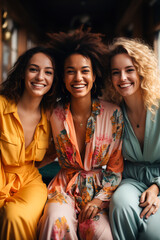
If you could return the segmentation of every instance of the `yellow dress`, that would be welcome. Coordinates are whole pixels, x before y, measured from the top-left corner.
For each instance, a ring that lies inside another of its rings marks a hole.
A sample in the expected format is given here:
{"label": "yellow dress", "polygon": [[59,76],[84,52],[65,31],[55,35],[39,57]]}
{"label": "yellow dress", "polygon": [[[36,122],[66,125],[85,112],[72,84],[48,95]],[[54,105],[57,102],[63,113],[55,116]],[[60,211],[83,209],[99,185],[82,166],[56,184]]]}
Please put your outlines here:
{"label": "yellow dress", "polygon": [[0,240],[31,240],[36,239],[37,224],[40,217],[47,198],[47,190],[37,169],[34,165],[34,161],[41,161],[45,154],[49,144],[50,126],[42,109],[42,116],[41,120],[37,126],[34,134],[34,138],[30,145],[25,150],[25,143],[23,130],[17,111],[17,107],[15,103],[7,100],[5,97],[0,96],[0,152],[1,150],[0,159]]}

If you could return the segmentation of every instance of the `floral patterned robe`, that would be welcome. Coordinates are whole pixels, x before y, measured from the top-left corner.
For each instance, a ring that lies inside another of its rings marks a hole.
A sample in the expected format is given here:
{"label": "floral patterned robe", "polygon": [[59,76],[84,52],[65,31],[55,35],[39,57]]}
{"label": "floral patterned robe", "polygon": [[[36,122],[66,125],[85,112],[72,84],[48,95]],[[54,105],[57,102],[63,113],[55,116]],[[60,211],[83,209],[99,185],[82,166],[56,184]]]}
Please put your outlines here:
{"label": "floral patterned robe", "polygon": [[92,101],[92,114],[88,120],[86,132],[86,148],[84,162],[82,162],[77,143],[75,130],[69,104],[64,107],[60,106],[55,109],[50,119],[51,125],[60,166],[62,167],[60,171],[50,184],[48,190],[48,195],[49,199],[53,197],[59,201],[67,201],[67,197],[63,194],[64,192],[73,199],[75,199],[75,206],[77,210],[82,208],[86,203],[94,198],[98,198],[104,202],[109,201],[113,193],[121,181],[121,175],[123,168],[123,161],[121,153],[123,124],[123,119],[121,111],[116,105],[96,99]]}
{"label": "floral patterned robe", "polygon": [[[97,198],[103,201],[103,208],[105,208],[110,200],[113,193],[121,181],[121,177],[123,168],[123,161],[121,153],[122,142],[123,122],[122,114],[120,108],[113,104],[99,100],[92,100],[92,113],[87,122],[85,148],[85,156],[83,161],[82,161],[79,150],[72,116],[69,103],[64,109],[62,106],[57,107],[53,112],[50,119],[55,144],[61,169],[54,179],[50,183],[48,189],[48,201],[44,210],[44,213],[39,224],[39,239],[42,240],[78,240],[79,238],[85,240],[113,240],[108,218],[107,213],[104,209],[92,219],[88,219],[81,223],[78,223],[78,214],[87,202],[91,201],[93,198]],[[77,229],[80,233],[78,238]]]}

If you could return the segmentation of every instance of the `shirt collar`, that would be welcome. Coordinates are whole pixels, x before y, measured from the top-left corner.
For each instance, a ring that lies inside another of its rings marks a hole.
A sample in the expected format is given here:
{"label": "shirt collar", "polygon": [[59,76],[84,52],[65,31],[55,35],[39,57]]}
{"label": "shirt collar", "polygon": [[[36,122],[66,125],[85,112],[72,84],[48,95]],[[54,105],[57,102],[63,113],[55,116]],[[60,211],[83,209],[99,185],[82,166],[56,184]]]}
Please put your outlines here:
{"label": "shirt collar", "polygon": [[48,129],[48,122],[47,117],[45,113],[43,108],[41,108],[41,119],[38,125],[39,126],[41,126],[46,133]]}
{"label": "shirt collar", "polygon": [[[95,127],[97,116],[100,115],[102,108],[101,104],[100,103],[99,99],[92,99],[92,110],[91,115],[88,120],[87,124],[86,135],[86,142],[89,142],[93,135],[95,131]],[[65,112],[65,116],[67,120],[68,113],[70,112],[70,103],[67,103],[64,108]]]}
{"label": "shirt collar", "polygon": [[[17,106],[15,102],[13,101],[11,101],[9,100],[4,111],[4,114],[16,113],[14,114],[15,116],[16,117],[18,113],[17,112]],[[43,108],[41,108],[41,112],[42,114],[40,122],[39,121],[38,126],[41,126],[46,133],[48,129],[48,123],[46,115]]]}
{"label": "shirt collar", "polygon": [[17,106],[15,102],[10,100],[9,101],[8,99],[7,104],[4,110],[4,114],[7,114],[17,112]]}

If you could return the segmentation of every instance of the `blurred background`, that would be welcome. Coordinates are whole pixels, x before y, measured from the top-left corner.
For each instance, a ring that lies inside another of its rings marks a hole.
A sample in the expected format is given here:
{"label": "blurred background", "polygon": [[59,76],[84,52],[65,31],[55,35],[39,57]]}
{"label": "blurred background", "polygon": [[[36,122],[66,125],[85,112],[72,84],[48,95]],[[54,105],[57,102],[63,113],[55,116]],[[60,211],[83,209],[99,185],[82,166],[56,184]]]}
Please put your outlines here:
{"label": "blurred background", "polygon": [[8,71],[14,63],[18,56],[31,47],[38,45],[45,45],[48,40],[48,33],[58,32],[61,31],[70,32],[83,25],[85,29],[90,28],[92,32],[104,33],[104,40],[107,44],[115,37],[121,36],[142,38],[147,43],[153,47],[159,59],[160,59],[160,0],[44,0],[0,0],[0,82],[5,81]]}

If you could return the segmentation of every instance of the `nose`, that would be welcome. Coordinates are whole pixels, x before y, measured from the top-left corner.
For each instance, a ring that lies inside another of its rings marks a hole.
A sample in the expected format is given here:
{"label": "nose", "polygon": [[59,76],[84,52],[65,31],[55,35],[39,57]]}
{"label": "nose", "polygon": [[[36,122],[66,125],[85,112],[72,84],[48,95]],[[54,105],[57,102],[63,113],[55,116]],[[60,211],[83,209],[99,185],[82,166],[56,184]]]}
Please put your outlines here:
{"label": "nose", "polygon": [[125,81],[127,78],[126,73],[123,71],[121,71],[120,79],[121,81]]}
{"label": "nose", "polygon": [[76,75],[75,76],[75,80],[78,81],[82,81],[82,76],[81,72],[77,71]]}
{"label": "nose", "polygon": [[39,70],[36,77],[37,77],[38,80],[41,81],[44,79],[44,72],[41,70]]}

